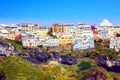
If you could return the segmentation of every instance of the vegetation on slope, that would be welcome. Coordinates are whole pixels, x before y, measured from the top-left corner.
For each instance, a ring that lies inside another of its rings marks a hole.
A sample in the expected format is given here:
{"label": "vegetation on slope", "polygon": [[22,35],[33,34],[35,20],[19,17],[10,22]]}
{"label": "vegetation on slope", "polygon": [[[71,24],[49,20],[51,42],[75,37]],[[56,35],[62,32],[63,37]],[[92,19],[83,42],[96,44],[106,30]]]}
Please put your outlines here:
{"label": "vegetation on slope", "polygon": [[12,44],[16,49],[17,51],[21,53],[23,51],[23,47],[21,42],[17,40],[14,40],[6,39],[7,42]]}
{"label": "vegetation on slope", "polygon": [[88,61],[81,61],[79,65],[78,63],[78,67],[81,69],[79,70],[86,70],[92,67],[90,62]]}
{"label": "vegetation on slope", "polygon": [[20,57],[19,57],[12,55],[13,56],[6,57],[6,59],[0,63],[0,76],[3,72],[5,75],[5,80],[66,80],[66,76],[67,78],[64,68],[62,66],[58,66],[42,65],[43,66],[39,65],[33,64],[28,61],[23,59]]}
{"label": "vegetation on slope", "polygon": [[0,64],[0,71],[4,72],[5,74],[6,79],[4,80],[42,80],[47,78],[48,77],[50,76],[47,76],[40,70],[41,69],[27,61],[22,59],[22,58],[15,56],[11,56],[7,58],[6,59],[4,62]]}
{"label": "vegetation on slope", "polygon": [[[94,54],[104,55],[105,56],[111,55],[116,57],[119,53],[114,51],[115,50],[111,50],[108,48],[108,44],[102,44],[101,46],[101,41],[97,42],[95,42],[95,48],[92,50],[80,50],[71,52],[69,51],[65,54],[71,53],[71,55],[74,55],[78,57],[79,61],[77,64],[69,66],[67,65],[61,65],[57,66],[53,65],[49,65],[45,64],[46,65],[38,64],[33,64],[28,61],[21,58],[17,56],[12,56],[4,58],[0,58],[0,79],[2,78],[6,80],[86,80],[92,76],[98,75],[102,80],[120,80],[119,73],[109,72],[107,71],[103,68],[97,65],[96,63]],[[20,52],[24,51],[23,50],[23,48],[21,42],[17,41],[9,40],[7,39],[6,41],[10,43]],[[97,80],[100,80],[96,78],[94,78]],[[103,77],[100,77],[102,75]]]}

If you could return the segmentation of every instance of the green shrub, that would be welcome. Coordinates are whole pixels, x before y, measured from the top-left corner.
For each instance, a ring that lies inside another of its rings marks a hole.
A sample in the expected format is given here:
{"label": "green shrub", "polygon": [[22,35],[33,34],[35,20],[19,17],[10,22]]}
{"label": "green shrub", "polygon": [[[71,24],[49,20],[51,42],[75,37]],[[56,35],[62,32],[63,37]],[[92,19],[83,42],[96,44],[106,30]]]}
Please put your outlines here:
{"label": "green shrub", "polygon": [[106,49],[105,50],[105,54],[109,54],[111,51],[112,50]]}
{"label": "green shrub", "polygon": [[84,61],[83,59],[80,63],[79,65],[78,63],[78,67],[81,69],[79,70],[86,70],[92,67],[90,62],[88,61]]}
{"label": "green shrub", "polygon": [[23,51],[23,47],[21,42],[17,40],[14,40],[6,39],[6,42],[13,44],[11,45],[15,47],[17,51],[21,53]]}

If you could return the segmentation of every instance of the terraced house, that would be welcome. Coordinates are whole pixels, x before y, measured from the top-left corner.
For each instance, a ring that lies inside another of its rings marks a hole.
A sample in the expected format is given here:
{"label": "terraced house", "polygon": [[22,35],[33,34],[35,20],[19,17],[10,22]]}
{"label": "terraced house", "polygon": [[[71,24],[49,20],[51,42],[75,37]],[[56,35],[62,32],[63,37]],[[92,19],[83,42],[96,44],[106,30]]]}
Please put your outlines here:
{"label": "terraced house", "polygon": [[79,37],[78,38],[84,33],[92,33],[91,26],[89,25],[83,24],[79,24],[76,26],[75,33],[75,35],[76,33],[75,38]]}
{"label": "terraced house", "polygon": [[[18,37],[15,37],[19,34],[21,34],[21,32],[19,30],[19,26],[16,24],[10,24],[10,25],[6,27],[6,28],[8,32],[8,37],[6,38],[13,40],[14,40]],[[19,38],[20,38],[20,37],[19,36]]]}
{"label": "terraced house", "polygon": [[8,31],[6,29],[2,29],[1,31],[0,29],[0,36],[4,37],[2,38],[7,38],[8,36]]}
{"label": "terraced house", "polygon": [[57,36],[59,37],[60,36],[64,34],[64,24],[53,24],[52,27],[52,33]]}
{"label": "terraced house", "polygon": [[77,50],[84,49],[89,49],[94,48],[94,36],[92,30],[91,31],[91,26],[90,25],[82,24],[78,24],[76,31],[75,40],[73,49]]}
{"label": "terraced house", "polygon": [[101,38],[110,38],[110,36],[109,32],[113,27],[112,22],[111,24],[108,20],[104,19],[100,24],[98,28],[98,36]]}
{"label": "terraced house", "polygon": [[19,28],[17,24],[11,24],[7,25],[1,25],[0,31],[0,35],[4,37],[5,38],[13,40],[15,40],[15,36],[20,33]]}
{"label": "terraced house", "polygon": [[59,46],[58,39],[51,38],[46,41],[46,46],[51,47],[55,47]]}
{"label": "terraced house", "polygon": [[20,26],[20,30],[30,32],[32,31],[34,24],[30,23],[20,23],[19,26]]}
{"label": "terraced house", "polygon": [[120,33],[120,26],[113,26],[113,27],[109,29],[108,33],[110,38],[112,38],[117,34],[115,33]]}
{"label": "terraced house", "polygon": [[49,35],[47,34],[50,28],[46,26],[39,26],[38,28],[33,30],[33,32],[38,33],[39,36],[43,37],[47,37]]}
{"label": "terraced house", "polygon": [[73,45],[74,43],[74,37],[70,35],[65,35],[61,36],[58,40],[60,45],[62,46]]}
{"label": "terraced house", "polygon": [[24,32],[26,33],[22,33],[22,43],[24,47],[38,47],[38,43],[40,42],[38,42],[39,40],[39,39],[37,35],[37,34],[32,33],[28,33]]}
{"label": "terraced house", "polygon": [[115,51],[120,52],[120,33],[116,33],[116,34],[113,39],[112,37],[110,40],[110,49],[115,49]]}
{"label": "terraced house", "polygon": [[65,24],[64,27],[64,35],[69,35],[74,37],[75,35],[75,25],[73,24]]}

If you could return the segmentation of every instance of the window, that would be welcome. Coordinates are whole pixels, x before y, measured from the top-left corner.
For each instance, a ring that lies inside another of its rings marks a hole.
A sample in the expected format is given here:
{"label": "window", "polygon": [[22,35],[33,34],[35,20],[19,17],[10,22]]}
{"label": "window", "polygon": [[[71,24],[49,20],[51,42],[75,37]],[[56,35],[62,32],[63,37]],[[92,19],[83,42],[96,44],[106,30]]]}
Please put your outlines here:
{"label": "window", "polygon": [[27,41],[30,42],[30,40]]}
{"label": "window", "polygon": [[72,37],[69,37],[69,39],[72,39]]}
{"label": "window", "polygon": [[57,32],[57,28],[54,28],[54,31]]}
{"label": "window", "polygon": [[59,28],[59,32],[61,32],[61,28]]}

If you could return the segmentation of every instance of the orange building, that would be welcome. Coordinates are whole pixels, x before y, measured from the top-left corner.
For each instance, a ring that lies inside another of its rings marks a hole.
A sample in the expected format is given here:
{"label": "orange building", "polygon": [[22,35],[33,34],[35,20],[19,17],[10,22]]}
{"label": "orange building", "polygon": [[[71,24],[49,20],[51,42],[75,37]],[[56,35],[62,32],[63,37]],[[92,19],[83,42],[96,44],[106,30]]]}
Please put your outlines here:
{"label": "orange building", "polygon": [[64,24],[53,24],[52,27],[52,32],[54,35],[58,35],[59,33],[59,35],[64,34]]}

